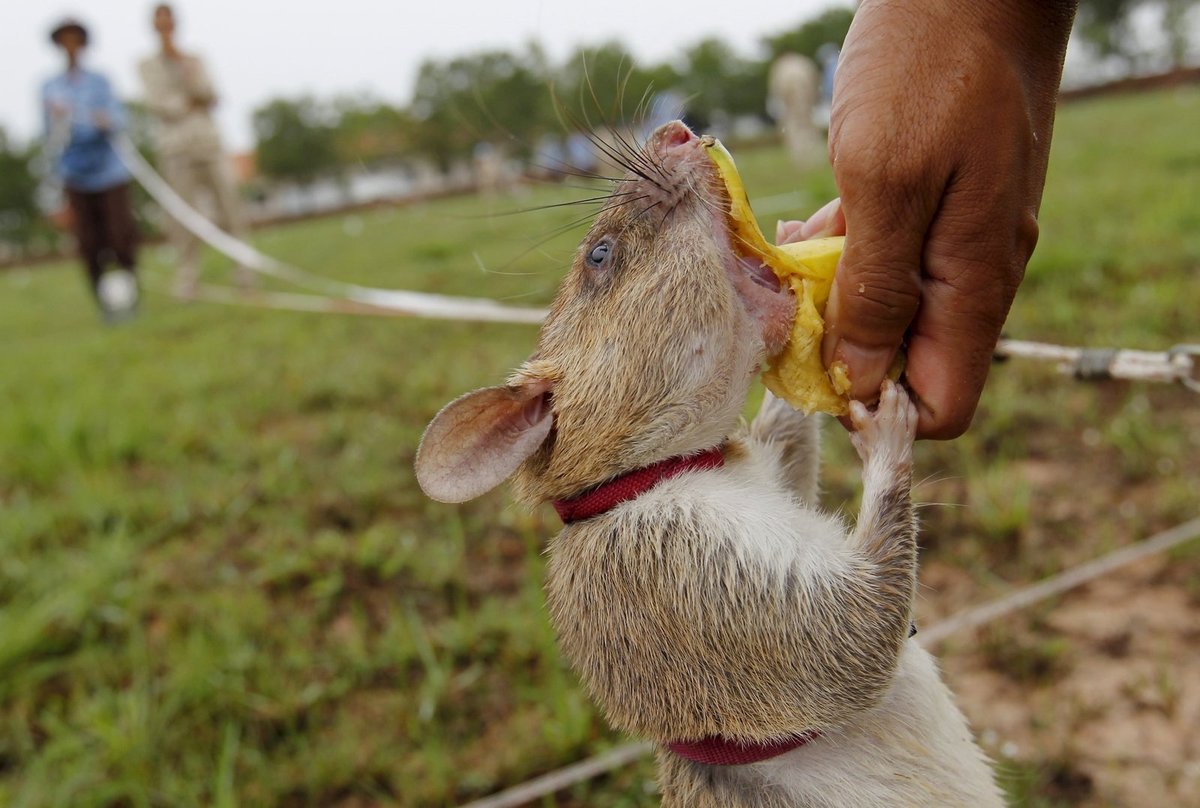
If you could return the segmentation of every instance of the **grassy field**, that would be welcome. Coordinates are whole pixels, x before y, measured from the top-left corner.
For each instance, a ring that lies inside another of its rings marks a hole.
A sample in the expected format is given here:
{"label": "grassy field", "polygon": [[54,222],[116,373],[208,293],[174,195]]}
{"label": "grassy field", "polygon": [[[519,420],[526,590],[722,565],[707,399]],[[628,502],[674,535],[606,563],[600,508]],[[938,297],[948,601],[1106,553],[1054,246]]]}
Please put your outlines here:
{"label": "grassy field", "polygon": [[[314,315],[174,302],[152,288],[140,319],[119,329],[100,326],[74,264],[7,272],[0,286],[0,806],[452,806],[617,744],[557,655],[541,602],[542,548],[558,524],[551,511],[526,513],[500,492],[459,508],[428,503],[415,487],[410,464],[423,426],[442,403],[468,389],[497,382],[532,349],[531,328]],[[1079,384],[1016,361],[995,370],[973,430],[957,443],[920,446],[924,531],[922,619],[925,623],[1200,512],[1200,398],[1181,389]],[[992,629],[957,639],[943,651],[947,673],[1019,805],[1180,805],[1200,792],[1200,656],[1200,549],[1193,547]],[[1159,349],[1200,338],[1200,90],[1081,102],[1061,109],[1042,217],[1043,236],[1009,323],[1010,335],[1029,339]],[[572,192],[553,187],[513,200],[458,200],[279,227],[255,236],[262,250],[322,274],[362,283],[541,304],[548,302],[582,228],[544,240],[588,211],[567,207],[513,216],[491,214],[559,201]],[[833,193],[827,173],[793,181],[780,151],[738,153],[752,199],[801,189],[800,217]],[[548,800],[545,806],[655,805],[652,766],[644,763]],[[852,509],[858,480],[848,443],[835,425],[828,427],[828,504]],[[1149,721],[1117,754],[1096,740]],[[166,283],[162,259],[147,253],[148,281]],[[226,265],[211,255],[207,276],[220,280]]]}

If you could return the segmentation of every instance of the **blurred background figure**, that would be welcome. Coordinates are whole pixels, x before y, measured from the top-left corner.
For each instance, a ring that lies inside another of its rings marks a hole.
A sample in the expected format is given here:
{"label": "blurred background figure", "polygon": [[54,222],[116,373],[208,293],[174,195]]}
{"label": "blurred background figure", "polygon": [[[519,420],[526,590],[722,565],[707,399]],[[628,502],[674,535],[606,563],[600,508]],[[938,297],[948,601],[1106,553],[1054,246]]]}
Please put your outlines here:
{"label": "blurred background figure", "polygon": [[653,131],[663,124],[676,119],[680,119],[692,125],[687,119],[685,113],[687,101],[683,94],[674,90],[664,90],[656,93],[650,103],[645,115],[638,128],[639,142],[645,142]]}
{"label": "blurred background figure", "polygon": [[578,131],[573,131],[567,136],[565,150],[567,164],[571,170],[586,174],[594,173],[600,169],[600,161],[596,149],[585,133]]}
{"label": "blurred background figure", "polygon": [[[163,3],[154,6],[152,23],[160,39],[160,50],[140,62],[139,71],[144,89],[146,106],[157,121],[156,140],[162,171],[174,190],[193,207],[199,209],[206,197],[211,201],[217,224],[227,232],[244,240],[245,227],[237,192],[224,156],[219,133],[211,114],[218,98],[199,55],[181,52],[175,42],[176,19],[172,5]],[[172,217],[170,225],[171,238],[177,253],[178,265],[174,292],[178,295],[190,296],[195,292],[199,271],[199,240]],[[246,267],[237,267],[237,281],[244,288],[252,286],[255,278]]]}
{"label": "blurred background figure", "polygon": [[529,174],[536,179],[547,181],[564,179],[569,168],[562,139],[554,134],[547,133],[542,135],[538,140],[533,152],[529,167]]}
{"label": "blurred background figure", "polygon": [[811,60],[796,53],[784,53],[771,66],[768,77],[768,109],[780,128],[785,145],[795,165],[802,171],[819,165],[824,156],[824,139],[814,123],[814,111],[819,100],[820,83],[818,70]]}
{"label": "blurred background figure", "polygon": [[835,43],[825,43],[817,50],[816,59],[821,71],[820,88],[820,100],[814,112],[814,123],[819,129],[827,131],[830,123],[834,81],[835,74],[840,56],[840,48]]}
{"label": "blurred background figure", "polygon": [[507,192],[511,190],[511,177],[503,153],[493,143],[486,141],[479,141],[473,149],[473,170],[476,186],[479,192],[485,196],[492,196],[502,192]]}
{"label": "blurred background figure", "polygon": [[[66,217],[75,237],[93,292],[107,321],[114,322],[132,315],[137,304],[136,262],[137,230],[130,198],[130,176],[111,145],[111,137],[125,126],[125,112],[104,75],[82,68],[81,58],[90,38],[87,29],[77,20],[65,19],[52,29],[50,40],[63,51],[67,61],[64,72],[46,81],[42,89],[43,122],[54,179],[64,188],[68,207]],[[107,264],[115,260],[121,270],[105,272]]]}

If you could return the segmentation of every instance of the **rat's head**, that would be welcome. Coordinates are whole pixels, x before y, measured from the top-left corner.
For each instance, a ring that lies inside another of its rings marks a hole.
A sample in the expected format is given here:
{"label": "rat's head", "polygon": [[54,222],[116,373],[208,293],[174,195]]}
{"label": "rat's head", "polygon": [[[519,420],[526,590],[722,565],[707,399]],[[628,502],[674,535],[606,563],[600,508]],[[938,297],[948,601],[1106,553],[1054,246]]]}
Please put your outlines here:
{"label": "rat's head", "polygon": [[475,391],[445,407],[428,428],[417,457],[417,477],[426,494],[444,501],[463,501],[485,492],[515,472],[519,494],[529,502],[568,497],[624,471],[719,444],[735,426],[748,389],[764,358],[783,348],[795,302],[761,263],[738,256],[730,242],[728,195],[707,152],[708,138],[698,138],[678,120],[656,130],[641,151],[625,155],[628,170],[583,240],[541,330],[536,352],[502,386]]}

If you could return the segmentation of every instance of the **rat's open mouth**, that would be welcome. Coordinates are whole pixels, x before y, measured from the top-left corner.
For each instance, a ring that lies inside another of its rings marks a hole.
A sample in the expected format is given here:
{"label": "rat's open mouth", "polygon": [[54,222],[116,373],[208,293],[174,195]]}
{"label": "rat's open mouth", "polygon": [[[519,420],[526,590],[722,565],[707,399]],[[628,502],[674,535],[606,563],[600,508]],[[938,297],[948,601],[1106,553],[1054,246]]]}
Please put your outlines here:
{"label": "rat's open mouth", "polygon": [[715,181],[710,184],[714,200],[721,204],[712,221],[720,244],[726,251],[726,271],[752,320],[761,328],[769,365],[763,379],[766,386],[794,407],[806,412],[821,411],[840,415],[848,411],[844,392],[849,389],[849,380],[844,364],[836,363],[827,371],[820,353],[826,329],[823,314],[842,253],[844,236],[821,238],[783,245],[769,243],[759,228],[731,155],[716,139],[708,138],[703,143],[715,168]]}
{"label": "rat's open mouth", "polygon": [[[782,351],[788,340],[796,308],[796,300],[790,286],[781,282],[777,274],[766,261],[767,254],[761,246],[763,240],[749,207],[740,179],[727,153],[716,139],[706,136],[700,142],[709,154],[712,173],[709,187],[715,195],[714,231],[719,244],[726,250],[726,273],[748,313],[761,330],[767,357],[772,357]],[[756,234],[756,239],[747,239],[746,233]]]}
{"label": "rat's open mouth", "polygon": [[728,240],[729,252],[726,262],[726,270],[736,292],[746,308],[748,314],[756,321],[762,333],[766,355],[770,357],[782,351],[788,340],[795,311],[795,298],[790,289],[783,286],[773,271],[755,254],[741,254],[738,249],[739,241],[730,231],[728,221],[724,221],[724,236]]}
{"label": "rat's open mouth", "polygon": [[736,256],[735,260],[740,267],[750,278],[753,282],[773,292],[778,293],[782,291],[782,285],[774,272],[763,263],[761,259],[755,256]]}

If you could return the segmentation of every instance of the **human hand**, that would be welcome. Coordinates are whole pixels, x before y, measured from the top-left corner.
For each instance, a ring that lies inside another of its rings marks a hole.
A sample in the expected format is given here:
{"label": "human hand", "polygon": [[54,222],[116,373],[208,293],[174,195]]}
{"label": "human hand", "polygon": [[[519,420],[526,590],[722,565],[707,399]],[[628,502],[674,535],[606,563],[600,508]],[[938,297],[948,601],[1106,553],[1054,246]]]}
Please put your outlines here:
{"label": "human hand", "polygon": [[897,350],[907,341],[906,378],[919,407],[918,437],[944,439],[959,436],[969,427],[987,374],[994,346],[1037,239],[1037,223],[1062,62],[1075,4],[1064,0],[997,0],[983,4],[935,0],[909,3],[863,0],[848,34],[836,75],[829,149],[842,203],[815,214],[797,237],[834,233],[842,225],[848,237],[825,315],[827,330],[822,353],[827,365],[839,359],[848,365],[854,399],[874,401]]}
{"label": "human hand", "polygon": [[110,131],[112,127],[112,120],[106,110],[98,110],[93,113],[92,118],[94,126],[98,129],[104,132]]}

